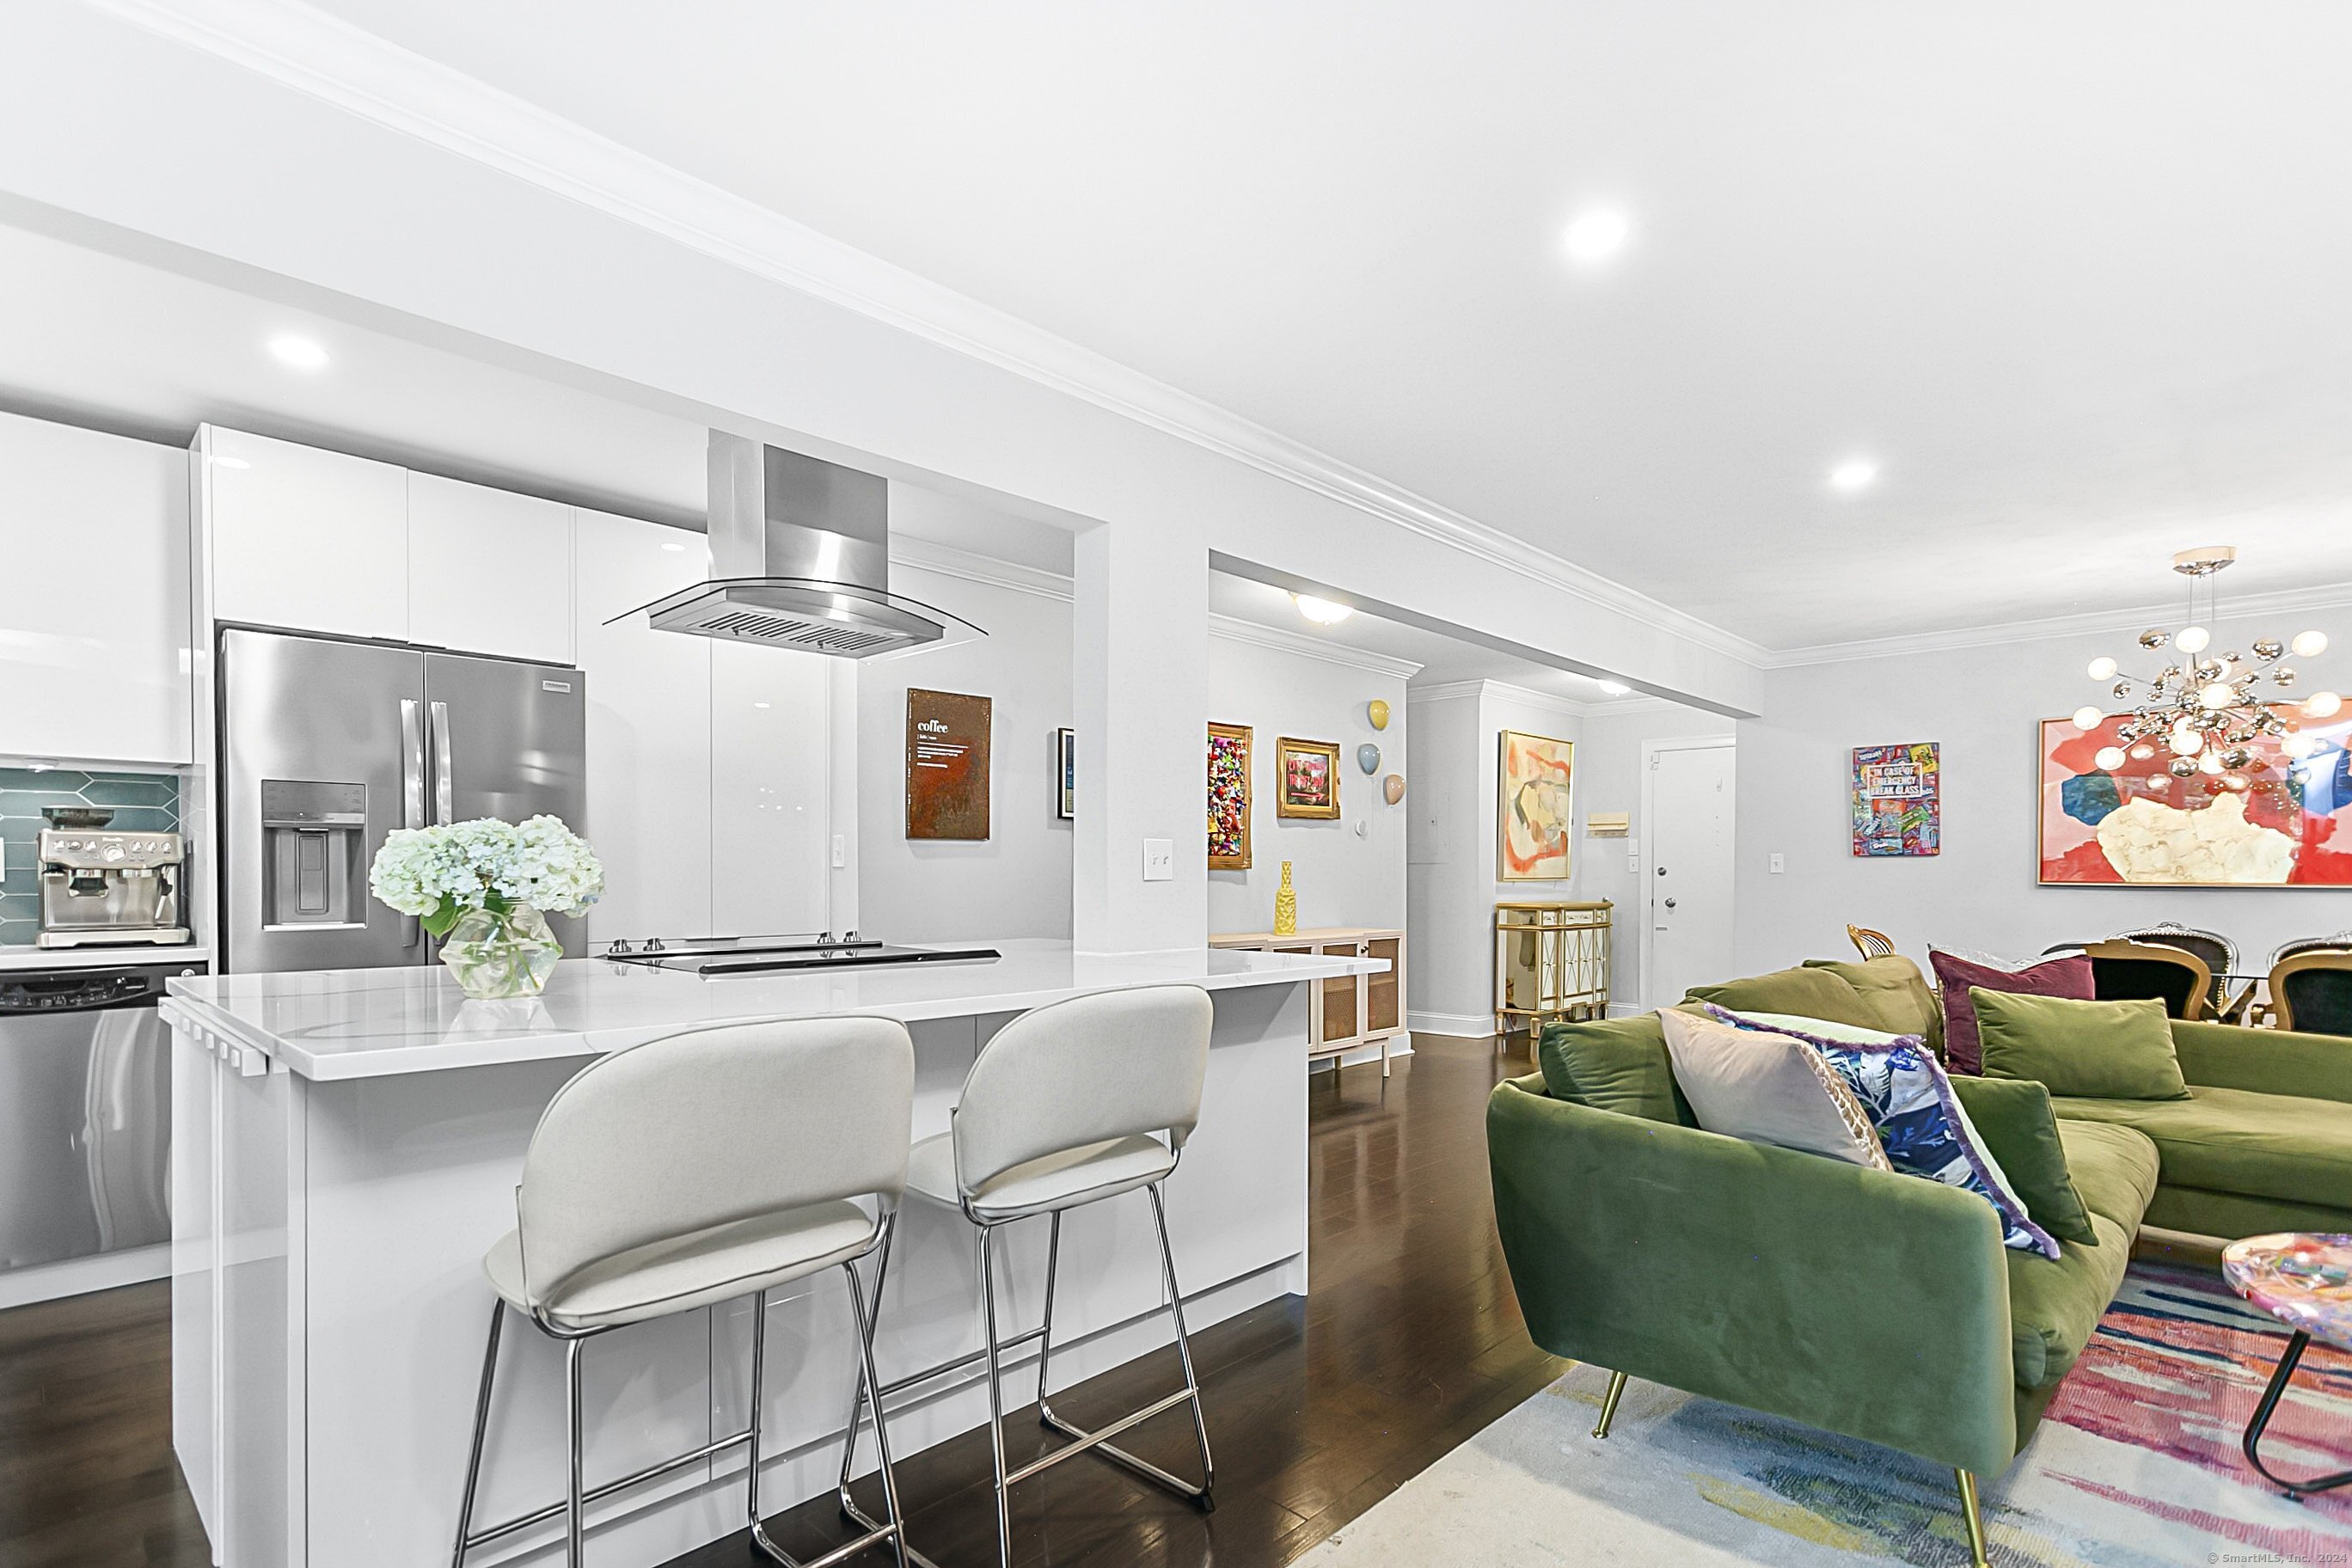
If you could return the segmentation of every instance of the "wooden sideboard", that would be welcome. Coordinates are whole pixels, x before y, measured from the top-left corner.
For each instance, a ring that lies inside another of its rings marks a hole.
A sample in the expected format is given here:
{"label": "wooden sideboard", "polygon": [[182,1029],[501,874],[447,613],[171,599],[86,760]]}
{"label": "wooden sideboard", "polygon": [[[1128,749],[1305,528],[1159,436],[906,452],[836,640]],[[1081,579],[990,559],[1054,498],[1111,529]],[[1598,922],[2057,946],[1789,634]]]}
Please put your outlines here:
{"label": "wooden sideboard", "polygon": [[1400,930],[1360,928],[1317,928],[1281,937],[1271,933],[1237,933],[1211,936],[1209,945],[1218,948],[1387,959],[1390,966],[1386,973],[1324,980],[1310,1015],[1309,1060],[1333,1058],[1336,1076],[1341,1053],[1378,1044],[1383,1078],[1390,1075],[1391,1041],[1409,1032],[1405,986],[1405,933]]}

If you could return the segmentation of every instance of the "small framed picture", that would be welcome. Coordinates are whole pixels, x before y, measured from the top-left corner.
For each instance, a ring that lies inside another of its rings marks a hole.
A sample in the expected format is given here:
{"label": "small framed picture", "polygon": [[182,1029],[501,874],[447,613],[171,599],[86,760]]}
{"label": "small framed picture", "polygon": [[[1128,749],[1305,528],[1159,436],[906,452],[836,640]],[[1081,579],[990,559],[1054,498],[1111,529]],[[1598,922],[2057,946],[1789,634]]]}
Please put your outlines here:
{"label": "small framed picture", "polygon": [[1341,816],[1338,792],[1340,763],[1339,744],[1283,736],[1277,740],[1277,816],[1286,818],[1336,819]]}
{"label": "small framed picture", "polygon": [[1055,758],[1056,797],[1055,815],[1058,820],[1073,820],[1075,816],[1075,791],[1076,751],[1074,728],[1063,727],[1056,731]]}
{"label": "small framed picture", "polygon": [[1251,780],[1253,732],[1250,727],[1210,721],[1207,727],[1207,806],[1208,863],[1211,870],[1250,869],[1252,863],[1251,837],[1252,788]]}

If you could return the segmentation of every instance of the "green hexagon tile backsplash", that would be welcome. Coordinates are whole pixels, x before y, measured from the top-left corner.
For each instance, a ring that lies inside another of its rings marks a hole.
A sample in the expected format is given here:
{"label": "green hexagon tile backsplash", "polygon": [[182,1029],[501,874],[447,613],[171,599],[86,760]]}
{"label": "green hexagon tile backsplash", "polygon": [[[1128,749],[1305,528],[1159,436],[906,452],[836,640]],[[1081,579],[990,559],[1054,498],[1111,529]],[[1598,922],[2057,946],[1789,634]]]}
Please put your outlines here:
{"label": "green hexagon tile backsplash", "polygon": [[36,837],[47,825],[40,813],[44,806],[97,805],[110,808],[116,813],[109,827],[138,831],[177,831],[180,826],[180,780],[173,774],[88,770],[0,768],[0,945],[29,945],[39,931],[39,898],[36,859]]}

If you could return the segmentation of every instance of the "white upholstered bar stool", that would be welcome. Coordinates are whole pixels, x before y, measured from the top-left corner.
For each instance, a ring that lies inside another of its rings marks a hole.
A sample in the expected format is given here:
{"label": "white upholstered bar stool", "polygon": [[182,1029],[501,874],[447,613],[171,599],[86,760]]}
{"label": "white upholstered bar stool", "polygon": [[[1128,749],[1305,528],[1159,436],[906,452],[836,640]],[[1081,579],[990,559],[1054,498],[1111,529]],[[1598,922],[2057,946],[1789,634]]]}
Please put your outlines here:
{"label": "white upholstered bar stool", "polygon": [[[964,1215],[979,1230],[978,1269],[984,1339],[981,1350],[884,1384],[875,1405],[878,1441],[882,1434],[883,1398],[982,1361],[989,1392],[1001,1568],[1010,1568],[1009,1488],[1065,1459],[1090,1449],[1210,1511],[1213,1469],[1169,1238],[1160,1184],[1175,1168],[1199,1117],[1213,1020],[1212,999],[1199,986],[1168,985],[1098,994],[1036,1008],[1010,1021],[981,1049],[962,1088],[950,1131],[915,1144],[909,1158],[907,1192]],[[1081,1429],[1052,1411],[1047,1383],[1062,1214],[1141,1189],[1148,1195],[1160,1247],[1164,1299],[1185,1379],[1183,1388],[1097,1430]],[[999,1334],[994,1283],[994,1231],[1007,1223],[1041,1215],[1050,1217],[1045,1297],[1041,1327],[1009,1338]],[[1074,1441],[1016,1469],[1008,1470],[1003,1427],[1002,1356],[1032,1340],[1038,1342],[1039,1406],[1043,1424]],[[1200,1484],[1189,1482],[1107,1441],[1147,1419],[1189,1402],[1202,1467]],[[866,1397],[864,1385],[854,1397],[839,1496],[844,1514],[870,1529],[877,1527],[852,1500],[847,1487]],[[889,1264],[887,1238],[877,1263],[877,1300]]]}
{"label": "white upholstered bar stool", "polygon": [[[887,1542],[907,1565],[887,1444],[879,1456],[887,1521],[803,1566],[771,1542],[761,1521],[760,1469],[768,1291],[830,1268],[842,1268],[859,1337],[859,1389],[874,1385],[871,1326],[855,1261],[887,1245],[905,1179],[912,1121],[913,1049],[904,1025],[878,1017],[823,1017],[725,1026],[670,1035],[601,1058],[567,1081],[544,1110],[530,1141],[516,1197],[518,1226],[492,1247],[483,1265],[495,1292],[453,1562],[460,1568],[469,1549],[558,1516],[566,1520],[570,1565],[582,1568],[586,1504],[741,1445],[747,1448],[749,1531],[755,1548],[779,1563],[816,1568]],[[583,1472],[582,1349],[588,1340],[620,1327],[752,1296],[749,1426],[635,1474],[586,1488]],[[504,1316],[510,1309],[566,1346],[570,1479],[566,1500],[478,1531],[471,1527]]]}

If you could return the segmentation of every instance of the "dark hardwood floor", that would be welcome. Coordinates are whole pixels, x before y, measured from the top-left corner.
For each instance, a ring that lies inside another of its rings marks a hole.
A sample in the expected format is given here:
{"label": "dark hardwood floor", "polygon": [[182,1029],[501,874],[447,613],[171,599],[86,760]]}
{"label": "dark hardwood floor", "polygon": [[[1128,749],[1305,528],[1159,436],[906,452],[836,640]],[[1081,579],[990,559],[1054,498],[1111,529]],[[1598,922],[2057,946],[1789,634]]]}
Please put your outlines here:
{"label": "dark hardwood floor", "polygon": [[[1024,1564],[1285,1565],[1549,1382],[1562,1365],[1528,1342],[1493,1231],[1482,1124],[1486,1095],[1500,1075],[1528,1070],[1524,1056],[1496,1057],[1489,1043],[1423,1036],[1384,1087],[1376,1068],[1349,1068],[1338,1087],[1318,1072],[1310,1089],[1311,1291],[1306,1301],[1273,1304],[1195,1335],[1218,1473],[1216,1512],[1207,1516],[1091,1457],[1078,1457],[1015,1489],[1015,1550]],[[168,1289],[158,1283],[0,1313],[0,1562],[11,1568],[124,1564],[204,1568],[208,1553],[170,1449]],[[987,1436],[977,1431],[900,1464],[912,1542],[947,1568],[994,1561]],[[1081,1423],[1106,1418],[1174,1386],[1178,1373],[1172,1348],[1063,1393],[1060,1408]],[[806,1555],[846,1535],[828,1499],[784,1514],[772,1527],[782,1545]],[[1144,1427],[1131,1447],[1183,1475],[1198,1463],[1180,1410]],[[669,1568],[740,1568],[748,1548],[740,1535],[680,1557]],[[1032,1408],[1006,1421],[1019,1457],[1049,1447]]]}

